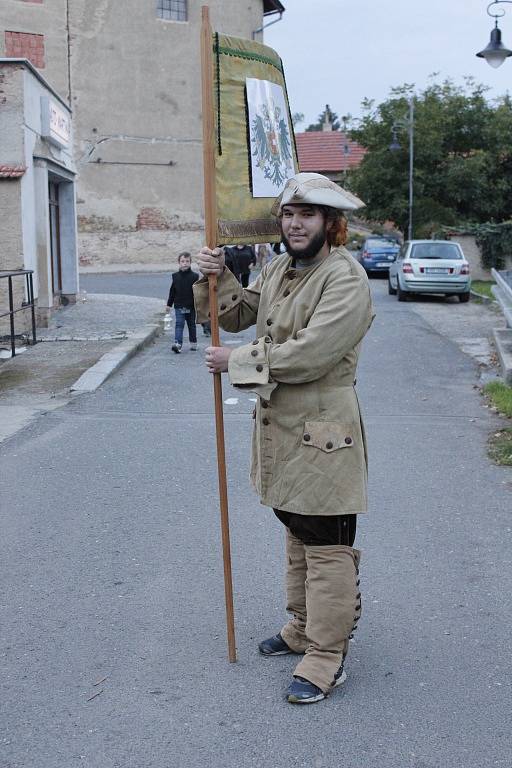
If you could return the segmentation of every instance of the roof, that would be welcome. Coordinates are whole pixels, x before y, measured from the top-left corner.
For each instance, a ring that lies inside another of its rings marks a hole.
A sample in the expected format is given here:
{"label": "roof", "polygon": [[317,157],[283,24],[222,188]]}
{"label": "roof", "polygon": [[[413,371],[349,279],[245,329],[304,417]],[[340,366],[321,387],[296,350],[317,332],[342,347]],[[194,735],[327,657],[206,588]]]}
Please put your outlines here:
{"label": "roof", "polygon": [[283,13],[285,10],[285,8],[279,0],[263,0],[263,11],[264,15],[269,15],[273,13],[278,13],[276,12]]}
{"label": "roof", "polygon": [[313,131],[296,134],[296,138],[300,172],[329,172],[342,171],[358,167],[366,153],[366,149],[351,139],[342,131]]}
{"label": "roof", "polygon": [[0,164],[0,178],[19,178],[25,174],[26,167],[22,165],[6,165]]}

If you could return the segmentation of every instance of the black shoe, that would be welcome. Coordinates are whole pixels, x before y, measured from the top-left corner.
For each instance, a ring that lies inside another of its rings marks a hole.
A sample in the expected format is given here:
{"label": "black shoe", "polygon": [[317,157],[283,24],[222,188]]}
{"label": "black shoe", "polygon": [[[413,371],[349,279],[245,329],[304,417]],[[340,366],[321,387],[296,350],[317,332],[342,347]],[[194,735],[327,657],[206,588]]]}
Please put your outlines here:
{"label": "black shoe", "polygon": [[258,647],[261,654],[268,656],[274,656],[294,653],[294,651],[288,646],[279,633],[278,634],[259,643]]}
{"label": "black shoe", "polygon": [[[305,704],[312,703],[323,700],[327,697],[328,693],[324,693],[319,687],[302,677],[296,676],[287,690],[286,697],[289,703]],[[331,686],[331,690],[340,685],[346,680],[346,673],[344,670],[344,663],[343,660],[335,676]]]}
{"label": "black shoe", "polygon": [[287,701],[290,703],[304,704],[313,703],[325,699],[326,695],[319,687],[302,677],[296,676],[291,684],[288,688],[286,694]]}
{"label": "black shoe", "polygon": [[172,351],[178,354],[181,352],[182,345],[178,343],[174,343],[171,347]]}

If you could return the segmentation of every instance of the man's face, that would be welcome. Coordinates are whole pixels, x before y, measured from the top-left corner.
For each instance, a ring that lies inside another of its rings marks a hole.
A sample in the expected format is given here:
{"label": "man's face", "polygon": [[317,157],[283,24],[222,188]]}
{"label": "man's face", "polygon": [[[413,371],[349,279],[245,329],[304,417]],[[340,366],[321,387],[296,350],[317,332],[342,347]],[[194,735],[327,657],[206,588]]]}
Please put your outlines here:
{"label": "man's face", "polygon": [[190,268],[191,266],[191,258],[189,257],[181,257],[179,260],[179,267],[180,271],[184,271]]}
{"label": "man's face", "polygon": [[326,241],[326,227],[323,214],[317,206],[311,205],[294,205],[284,205],[281,214],[281,221],[282,239],[285,244],[287,251],[292,257],[302,259],[311,259],[315,257],[324,245]]}

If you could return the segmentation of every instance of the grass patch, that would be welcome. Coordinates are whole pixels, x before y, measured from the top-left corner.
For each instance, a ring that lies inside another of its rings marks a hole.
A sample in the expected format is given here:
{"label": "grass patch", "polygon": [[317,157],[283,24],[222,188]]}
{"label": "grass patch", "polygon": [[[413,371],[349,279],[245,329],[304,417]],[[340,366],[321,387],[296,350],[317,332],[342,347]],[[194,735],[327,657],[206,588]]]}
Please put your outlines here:
{"label": "grass patch", "polygon": [[491,287],[495,285],[495,281],[489,281],[473,280],[471,284],[472,289],[479,294],[489,298],[495,300],[494,296],[491,291]]}
{"label": "grass patch", "polygon": [[497,465],[506,466],[512,466],[512,428],[508,428],[501,430],[490,437],[488,442],[489,450],[489,456]]}
{"label": "grass patch", "polygon": [[493,381],[486,384],[483,391],[489,399],[494,407],[501,413],[510,418],[512,418],[512,387],[508,386],[500,381]]}

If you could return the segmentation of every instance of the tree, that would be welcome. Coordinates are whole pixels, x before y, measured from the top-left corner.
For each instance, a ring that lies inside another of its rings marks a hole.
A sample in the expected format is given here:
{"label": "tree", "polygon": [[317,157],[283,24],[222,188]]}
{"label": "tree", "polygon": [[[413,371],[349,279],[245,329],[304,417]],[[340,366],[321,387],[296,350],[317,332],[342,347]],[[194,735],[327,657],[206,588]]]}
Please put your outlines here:
{"label": "tree", "polygon": [[[486,88],[468,77],[463,87],[456,86],[449,80],[439,83],[434,82],[415,96],[414,138],[415,142],[413,223],[415,236],[427,236],[444,225],[503,220],[512,215],[512,148],[510,141],[512,126],[512,103],[508,95],[491,104],[485,97]],[[408,183],[409,147],[407,128],[402,124],[408,113],[408,100],[415,89],[411,84],[392,89],[390,99],[377,106],[370,99],[363,102],[363,117],[357,129],[351,131],[351,137],[369,150],[360,166],[352,175],[352,189],[368,204],[365,213],[369,218],[380,220],[393,219],[402,230],[406,232],[408,216]],[[401,149],[395,153],[389,150],[393,126],[397,121],[403,125],[396,130]]]}
{"label": "tree", "polygon": [[292,114],[292,119],[293,127],[296,128],[296,126],[300,123],[304,122],[304,113],[296,112]]}
{"label": "tree", "polygon": [[323,130],[323,126],[327,118],[332,125],[332,130],[337,131],[340,129],[340,124],[339,119],[336,113],[332,112],[332,111],[327,103],[325,108],[321,114],[320,114],[316,123],[310,125],[306,128],[306,132],[321,131]]}

